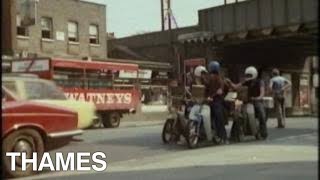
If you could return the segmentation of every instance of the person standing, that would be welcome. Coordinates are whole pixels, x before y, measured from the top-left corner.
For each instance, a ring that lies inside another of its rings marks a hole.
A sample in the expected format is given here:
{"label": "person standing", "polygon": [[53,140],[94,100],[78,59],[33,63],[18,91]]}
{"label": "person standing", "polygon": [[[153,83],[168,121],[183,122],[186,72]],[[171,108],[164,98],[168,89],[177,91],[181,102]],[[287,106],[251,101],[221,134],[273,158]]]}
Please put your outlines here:
{"label": "person standing", "polygon": [[278,122],[278,128],[284,128],[285,126],[285,95],[284,97],[285,90],[286,90],[291,86],[291,82],[285,78],[281,76],[280,75],[280,71],[276,68],[272,70],[272,77],[270,81],[269,87],[272,93],[274,100],[274,105]]}

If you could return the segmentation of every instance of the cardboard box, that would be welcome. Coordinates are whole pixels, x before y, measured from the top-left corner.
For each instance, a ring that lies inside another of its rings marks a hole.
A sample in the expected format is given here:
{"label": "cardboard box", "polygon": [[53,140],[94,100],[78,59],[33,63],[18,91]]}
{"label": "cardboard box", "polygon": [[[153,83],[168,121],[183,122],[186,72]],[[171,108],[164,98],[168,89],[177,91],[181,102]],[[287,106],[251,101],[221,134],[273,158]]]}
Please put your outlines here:
{"label": "cardboard box", "polygon": [[192,98],[197,101],[201,101],[205,100],[205,86],[203,85],[192,85],[191,94],[192,94]]}
{"label": "cardboard box", "polygon": [[244,86],[242,87],[240,87],[238,91],[238,98],[236,98],[244,102],[248,102],[249,101],[248,96],[248,87]]}

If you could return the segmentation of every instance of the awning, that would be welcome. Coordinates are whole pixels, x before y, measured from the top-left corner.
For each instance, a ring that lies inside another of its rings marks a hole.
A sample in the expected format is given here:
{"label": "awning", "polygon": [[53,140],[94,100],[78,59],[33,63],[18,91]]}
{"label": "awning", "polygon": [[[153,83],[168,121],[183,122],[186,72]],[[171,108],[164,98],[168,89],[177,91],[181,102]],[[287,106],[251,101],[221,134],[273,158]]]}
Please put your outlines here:
{"label": "awning", "polygon": [[4,56],[2,56],[2,60],[1,65],[2,63],[2,68],[11,68],[11,63],[12,59],[10,58],[8,58]]}
{"label": "awning", "polygon": [[11,63],[9,62],[2,62],[2,66],[3,68],[7,68],[11,67]]}
{"label": "awning", "polygon": [[204,41],[210,40],[214,37],[214,33],[209,31],[197,31],[199,32],[188,33],[179,35],[178,37],[178,41],[183,42],[199,41],[203,42]]}
{"label": "awning", "polygon": [[130,56],[134,58],[140,59],[144,59],[143,60],[147,58],[143,56],[130,49],[129,47],[121,45],[114,45],[114,48],[124,53],[129,55]]}
{"label": "awning", "polygon": [[126,59],[120,59],[108,58],[107,61],[111,62],[115,62],[128,63],[137,64],[139,67],[139,69],[144,69],[161,70],[171,72],[173,67],[170,63],[161,62],[147,61],[136,60]]}

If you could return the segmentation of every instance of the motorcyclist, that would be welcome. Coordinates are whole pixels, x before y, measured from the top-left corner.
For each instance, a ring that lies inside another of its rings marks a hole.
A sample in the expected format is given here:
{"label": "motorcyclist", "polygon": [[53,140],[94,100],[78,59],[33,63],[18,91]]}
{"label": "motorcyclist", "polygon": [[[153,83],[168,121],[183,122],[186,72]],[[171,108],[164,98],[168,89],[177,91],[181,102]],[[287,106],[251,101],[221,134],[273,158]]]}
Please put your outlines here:
{"label": "motorcyclist", "polygon": [[203,81],[205,81],[206,76],[208,72],[206,68],[203,66],[200,65],[196,67],[194,71],[195,83],[195,84],[200,85],[204,84],[203,83]]}
{"label": "motorcyclist", "polygon": [[217,134],[220,139],[220,143],[228,144],[224,118],[224,96],[223,98],[224,92],[224,82],[220,74],[220,66],[219,62],[215,61],[211,61],[208,66],[209,71],[209,75],[206,84],[206,95],[208,98],[211,110],[211,119],[212,123],[214,123],[217,133]]}
{"label": "motorcyclist", "polygon": [[[197,118],[195,115],[200,111],[201,114],[203,118],[203,123],[206,135],[208,141],[211,141],[213,137],[211,122],[210,117],[210,107],[202,102],[200,103],[202,104],[197,104],[192,107],[189,117],[192,119],[193,118]],[[195,79],[194,80],[193,85],[205,85],[206,77],[208,73],[207,69],[203,66],[199,65],[201,66],[197,66],[194,71],[194,75]],[[202,98],[205,99],[205,98],[206,97]]]}
{"label": "motorcyclist", "polygon": [[227,80],[229,85],[235,89],[237,89],[241,87],[241,86],[245,86],[248,87],[248,98],[253,101],[254,109],[259,121],[259,127],[260,133],[263,139],[267,138],[268,135],[267,130],[266,119],[266,115],[265,108],[263,103],[263,99],[265,92],[264,88],[264,84],[262,80],[258,78],[258,73],[257,69],[253,66],[250,66],[245,69],[245,77],[244,81],[237,84],[232,83],[230,80]]}

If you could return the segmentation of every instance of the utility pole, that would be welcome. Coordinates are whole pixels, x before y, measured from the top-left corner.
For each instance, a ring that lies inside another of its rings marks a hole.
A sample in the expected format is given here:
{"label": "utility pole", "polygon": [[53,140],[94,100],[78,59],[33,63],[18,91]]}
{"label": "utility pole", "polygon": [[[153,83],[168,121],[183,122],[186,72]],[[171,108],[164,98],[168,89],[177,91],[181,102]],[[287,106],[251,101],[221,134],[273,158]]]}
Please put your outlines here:
{"label": "utility pole", "polygon": [[[169,31],[170,29],[171,31],[173,25],[176,27],[174,28],[178,28],[178,25],[174,16],[172,12],[171,5],[171,0],[160,0],[161,4],[161,27],[162,31],[165,31],[167,27]],[[171,23],[173,22],[174,24]]]}
{"label": "utility pole", "polygon": [[[176,27],[174,28],[178,28],[178,26],[175,18],[172,12],[171,5],[171,0],[160,0],[161,2],[161,21],[162,31],[168,30],[168,45],[169,57],[171,61],[171,63],[175,66],[180,66],[179,62],[176,62],[178,58],[178,54],[177,47],[175,47],[174,42],[174,36],[172,30],[173,25]],[[176,73],[178,72],[176,71],[175,71]],[[178,75],[177,73],[176,76]]]}
{"label": "utility pole", "polygon": [[164,19],[164,4],[163,0],[159,0],[161,1],[161,24],[162,28],[161,28],[163,32],[165,30]]}
{"label": "utility pole", "polygon": [[173,15],[172,16],[171,4],[171,0],[167,0],[167,4],[168,10],[167,9],[168,13],[167,11],[168,24],[168,28],[171,33],[171,19]]}

